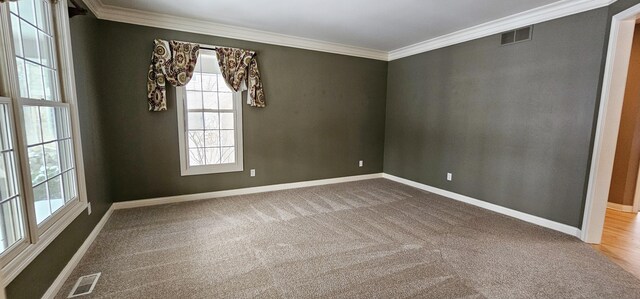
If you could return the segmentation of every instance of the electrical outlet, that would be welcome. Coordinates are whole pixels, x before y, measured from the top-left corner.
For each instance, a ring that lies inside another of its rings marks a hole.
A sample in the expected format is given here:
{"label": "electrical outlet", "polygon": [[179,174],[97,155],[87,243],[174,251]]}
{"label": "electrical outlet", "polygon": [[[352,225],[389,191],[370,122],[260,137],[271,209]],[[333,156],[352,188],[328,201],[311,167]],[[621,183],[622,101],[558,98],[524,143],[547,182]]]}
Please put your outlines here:
{"label": "electrical outlet", "polygon": [[91,215],[92,212],[91,203],[89,202],[87,207],[88,215]]}
{"label": "electrical outlet", "polygon": [[447,173],[447,181],[452,181],[452,173]]}
{"label": "electrical outlet", "polygon": [[359,163],[359,167],[363,167],[364,163],[363,164],[363,160],[360,160]]}
{"label": "electrical outlet", "polygon": [[250,175],[251,177],[255,177],[256,175],[255,169],[251,169],[250,171]]}

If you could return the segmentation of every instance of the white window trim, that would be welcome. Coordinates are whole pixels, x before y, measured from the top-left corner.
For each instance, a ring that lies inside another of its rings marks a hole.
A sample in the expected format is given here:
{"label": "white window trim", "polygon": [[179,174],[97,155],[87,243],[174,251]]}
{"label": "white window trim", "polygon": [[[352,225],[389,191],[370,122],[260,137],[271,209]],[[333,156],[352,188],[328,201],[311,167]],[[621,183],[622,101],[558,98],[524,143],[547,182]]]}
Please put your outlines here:
{"label": "white window trim", "polygon": [[181,176],[199,175],[232,172],[239,172],[244,170],[243,155],[243,140],[242,117],[242,92],[233,92],[234,113],[235,117],[234,121],[235,127],[236,163],[198,166],[189,166],[187,148],[188,141],[186,132],[187,128],[185,113],[186,111],[186,86],[181,87],[176,87],[176,100],[178,124],[179,149],[180,155],[180,162]]}
{"label": "white window trim", "polygon": [[[67,0],[60,0],[53,9],[54,25],[57,36],[58,67],[61,79],[60,88],[62,97],[69,106],[69,110],[74,149],[78,198],[67,204],[52,215],[39,226],[35,222],[35,212],[32,204],[27,204],[27,198],[32,198],[32,188],[24,188],[25,174],[22,170],[19,187],[29,223],[25,227],[25,234],[24,241],[18,242],[21,246],[14,246],[3,254],[2,261],[4,265],[0,271],[1,284],[4,288],[23,270],[87,208],[87,197],[79,119],[70,32],[67,7]],[[0,48],[0,65],[2,69],[8,72],[8,79],[0,84],[11,97],[13,103],[20,101],[19,95],[14,91],[19,91],[14,54],[14,48],[7,52]],[[0,4],[0,36],[3,45],[12,45],[12,35],[10,31],[9,2]],[[23,125],[14,128],[19,141],[15,143],[16,159],[22,169],[28,169],[27,152],[26,145],[21,141],[26,139],[26,133]],[[21,124],[23,119],[22,105],[12,104],[13,110],[14,124]],[[6,257],[12,257],[8,262]]]}

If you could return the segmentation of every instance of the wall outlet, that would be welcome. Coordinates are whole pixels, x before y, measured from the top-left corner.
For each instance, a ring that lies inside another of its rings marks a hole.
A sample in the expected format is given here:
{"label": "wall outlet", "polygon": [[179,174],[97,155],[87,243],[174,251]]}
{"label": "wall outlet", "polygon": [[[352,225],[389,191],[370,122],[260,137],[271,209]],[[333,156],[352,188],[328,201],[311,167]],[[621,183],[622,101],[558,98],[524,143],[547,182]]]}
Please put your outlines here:
{"label": "wall outlet", "polygon": [[250,171],[250,175],[251,177],[255,177],[256,175],[255,169],[251,169]]}
{"label": "wall outlet", "polygon": [[91,215],[92,211],[91,204],[92,203],[88,202],[87,211],[88,211],[88,215]]}
{"label": "wall outlet", "polygon": [[452,173],[447,173],[447,181],[452,181]]}
{"label": "wall outlet", "polygon": [[364,163],[363,164],[363,160],[360,160],[359,163],[359,167],[363,167]]}

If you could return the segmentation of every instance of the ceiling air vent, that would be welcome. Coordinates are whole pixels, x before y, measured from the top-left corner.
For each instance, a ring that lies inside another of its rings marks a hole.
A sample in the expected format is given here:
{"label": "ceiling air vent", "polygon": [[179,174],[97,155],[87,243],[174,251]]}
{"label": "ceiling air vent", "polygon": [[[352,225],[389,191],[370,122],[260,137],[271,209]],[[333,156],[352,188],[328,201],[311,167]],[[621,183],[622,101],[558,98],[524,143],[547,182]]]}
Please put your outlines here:
{"label": "ceiling air vent", "polygon": [[532,36],[532,32],[533,26],[529,26],[502,33],[501,38],[501,45],[507,45],[520,42],[531,40]]}
{"label": "ceiling air vent", "polygon": [[92,274],[80,277],[74,286],[67,298],[71,298],[89,294],[92,292],[101,274],[102,273],[95,273],[97,274]]}

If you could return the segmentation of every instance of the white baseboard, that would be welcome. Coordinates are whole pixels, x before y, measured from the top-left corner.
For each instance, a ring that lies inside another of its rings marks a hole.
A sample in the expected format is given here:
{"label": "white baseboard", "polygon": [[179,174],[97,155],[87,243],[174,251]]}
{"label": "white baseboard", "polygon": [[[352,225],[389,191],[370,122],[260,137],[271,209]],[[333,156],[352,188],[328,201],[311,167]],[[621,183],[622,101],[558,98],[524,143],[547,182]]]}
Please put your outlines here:
{"label": "white baseboard", "polygon": [[98,235],[103,228],[110,217],[113,211],[113,204],[107,211],[89,235],[58,276],[43,296],[42,299],[54,298],[71,274],[87,251]]}
{"label": "white baseboard", "polygon": [[624,212],[633,212],[633,206],[624,205],[610,202],[607,203],[607,208],[608,208]]}
{"label": "white baseboard", "polygon": [[200,200],[224,197],[250,194],[290,189],[340,183],[379,178],[382,178],[382,173],[362,175],[336,178],[319,180],[280,184],[228,190],[202,193],[164,197],[118,202],[114,202],[112,207],[116,210],[158,205],[183,202]]}
{"label": "white baseboard", "polygon": [[580,238],[580,229],[575,227],[553,221],[543,218],[507,208],[463,195],[434,187],[406,179],[383,173],[383,178],[397,182],[423,190],[450,198],[459,201],[476,206],[502,214],[544,227],[571,235]]}

